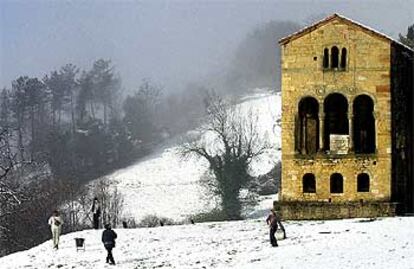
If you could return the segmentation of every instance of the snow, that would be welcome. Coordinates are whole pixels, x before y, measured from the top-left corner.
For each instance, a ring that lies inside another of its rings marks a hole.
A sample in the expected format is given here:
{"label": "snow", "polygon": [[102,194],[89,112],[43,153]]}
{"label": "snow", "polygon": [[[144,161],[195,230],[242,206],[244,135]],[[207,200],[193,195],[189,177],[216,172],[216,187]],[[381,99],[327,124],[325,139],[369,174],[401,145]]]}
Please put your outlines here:
{"label": "snow", "polygon": [[[113,252],[117,263],[115,267],[105,264],[106,253],[100,240],[102,230],[87,230],[62,236],[59,250],[53,250],[50,240],[34,248],[0,258],[1,269],[19,268],[60,268],[64,269],[117,268],[123,269],[128,268],[235,268],[239,269],[258,268],[262,269],[281,268],[414,268],[414,217],[381,218],[376,220],[358,219],[323,221],[289,221],[285,223],[288,239],[279,241],[279,247],[273,249],[268,242],[268,230],[263,218],[242,221],[195,224],[196,225],[167,226],[155,228],[129,229],[114,229],[118,234],[117,245]],[[85,237],[86,251],[76,251],[74,237]]]}
{"label": "snow", "polygon": [[[110,175],[106,176],[124,197],[124,219],[134,218],[137,222],[147,215],[153,214],[179,221],[184,220],[190,216],[202,212],[207,212],[216,206],[217,200],[206,196],[206,191],[200,184],[200,180],[208,169],[208,164],[205,160],[194,157],[183,159],[179,156],[179,145],[173,145],[162,149],[158,152],[135,164],[124,169],[119,170]],[[242,114],[247,114],[249,110],[258,115],[257,127],[261,136],[266,137],[276,150],[269,151],[258,160],[252,164],[252,175],[267,174],[280,158],[280,152],[277,148],[280,144],[280,127],[277,122],[281,114],[281,101],[280,94],[274,94],[258,89],[254,94],[244,97],[238,105]],[[269,206],[273,203],[269,200]]]}
{"label": "snow", "polygon": [[[414,268],[414,217],[379,218],[374,220],[366,219],[355,219],[324,221],[288,221],[284,223],[288,238],[279,242],[279,248],[271,248],[268,237],[268,228],[264,221],[273,201],[278,199],[277,195],[261,196],[259,203],[254,209],[247,208],[245,214],[250,219],[242,221],[205,223],[137,229],[114,229],[118,234],[117,245],[113,252],[117,265],[113,267],[105,263],[106,252],[100,240],[103,230],[86,230],[61,236],[59,250],[53,250],[51,240],[25,251],[19,252],[0,258],[1,269],[22,268],[42,269],[46,268],[79,269],[102,268],[172,268],[187,269],[216,268],[259,269],[283,268]],[[132,217],[138,220],[148,214],[153,214],[178,220],[214,207],[216,202],[204,196],[204,190],[200,185],[200,180],[207,170],[207,163],[201,159],[191,158],[184,160],[179,157],[177,144],[166,148],[131,166],[107,176],[124,196],[125,216]],[[239,106],[244,113],[251,109],[261,114],[258,120],[259,132],[266,137],[271,137],[271,142],[277,149],[280,144],[280,126],[276,123],[280,116],[280,94],[259,93],[243,98]],[[280,158],[280,150],[270,151],[260,160],[253,164],[252,171],[255,175],[268,172]],[[86,247],[84,251],[76,251],[75,241],[77,237],[85,238]]]}

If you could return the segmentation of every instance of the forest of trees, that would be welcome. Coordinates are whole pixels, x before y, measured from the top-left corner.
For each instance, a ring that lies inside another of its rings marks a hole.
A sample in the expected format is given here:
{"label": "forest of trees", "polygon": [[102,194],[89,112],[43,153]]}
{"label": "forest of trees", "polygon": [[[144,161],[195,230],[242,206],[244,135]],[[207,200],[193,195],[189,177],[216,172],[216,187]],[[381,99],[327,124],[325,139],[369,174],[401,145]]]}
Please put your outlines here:
{"label": "forest of trees", "polygon": [[[178,93],[164,95],[162,88],[145,79],[137,89],[123,99],[121,80],[110,61],[101,59],[94,62],[90,70],[82,71],[70,63],[57,70],[52,71],[41,78],[22,76],[13,81],[10,88],[3,89],[0,93],[0,224],[0,255],[29,247],[47,238],[49,232],[45,221],[51,211],[66,204],[70,206],[72,201],[81,199],[84,206],[88,204],[84,186],[91,180],[104,175],[115,169],[123,167],[150,153],[153,149],[166,139],[191,128],[202,113],[201,89],[193,89],[190,94]],[[74,211],[64,215],[72,225],[65,225],[67,231],[79,229],[80,220],[75,221]],[[33,235],[21,237],[25,233]]]}
{"label": "forest of trees", "polygon": [[0,97],[0,129],[9,131],[8,143],[15,146],[20,161],[31,162],[46,162],[54,177],[67,180],[85,181],[125,165],[150,152],[153,147],[167,137],[176,134],[179,130],[191,128],[182,120],[174,121],[175,117],[185,118],[188,113],[183,113],[193,106],[198,108],[200,100],[180,93],[163,96],[162,88],[147,80],[143,81],[136,91],[120,100],[122,87],[120,78],[109,60],[97,60],[90,70],[81,72],[76,66],[69,64],[40,78],[22,76],[13,81],[11,89],[2,89]]}

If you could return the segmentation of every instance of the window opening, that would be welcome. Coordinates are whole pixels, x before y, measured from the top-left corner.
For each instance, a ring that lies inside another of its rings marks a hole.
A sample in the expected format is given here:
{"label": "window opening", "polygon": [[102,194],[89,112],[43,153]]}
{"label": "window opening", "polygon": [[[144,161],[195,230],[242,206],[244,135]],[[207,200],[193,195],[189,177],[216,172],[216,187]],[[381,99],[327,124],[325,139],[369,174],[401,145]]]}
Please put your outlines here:
{"label": "window opening", "polygon": [[346,68],[347,56],[347,50],[346,48],[342,48],[341,55],[341,62],[340,66],[343,70],[344,69]]}
{"label": "window opening", "polygon": [[370,182],[369,175],[365,173],[362,173],[357,176],[357,192],[369,192],[370,184]]}
{"label": "window opening", "polygon": [[354,149],[355,153],[365,153],[367,154],[375,152],[375,120],[373,115],[373,111],[374,105],[373,100],[369,96],[365,95],[360,95],[355,98],[353,105],[353,135]]}
{"label": "window opening", "polygon": [[315,193],[316,191],[316,183],[314,174],[310,173],[308,173],[303,176],[303,192],[306,193]]}
{"label": "window opening", "polygon": [[333,193],[343,193],[343,179],[342,175],[338,173],[335,173],[331,175],[330,180],[330,192]]}
{"label": "window opening", "polygon": [[331,68],[338,68],[339,61],[338,56],[339,58],[339,49],[335,46],[334,45],[331,49]]}
{"label": "window opening", "polygon": [[323,64],[323,68],[325,69],[329,68],[329,52],[328,48],[326,48],[324,49]]}
{"label": "window opening", "polygon": [[349,135],[349,127],[347,111],[348,111],[348,103],[346,98],[342,94],[334,93],[329,95],[325,98],[324,105],[324,111],[325,115],[324,124],[324,150],[330,150],[330,135]]}
{"label": "window opening", "polygon": [[299,143],[297,149],[299,153],[304,154],[314,154],[318,151],[319,147],[319,115],[318,117],[319,110],[319,106],[318,102],[315,98],[311,97],[305,97],[300,101],[298,109],[299,121],[296,135]]}

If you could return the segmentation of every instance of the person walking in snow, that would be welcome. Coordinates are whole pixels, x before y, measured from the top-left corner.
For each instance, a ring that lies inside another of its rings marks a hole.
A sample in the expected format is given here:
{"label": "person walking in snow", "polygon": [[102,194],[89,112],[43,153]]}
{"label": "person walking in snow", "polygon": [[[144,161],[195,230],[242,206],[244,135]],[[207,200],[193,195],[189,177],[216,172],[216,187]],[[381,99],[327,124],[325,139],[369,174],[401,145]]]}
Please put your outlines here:
{"label": "person walking in snow", "polygon": [[115,246],[115,239],[117,238],[117,234],[111,229],[111,225],[109,224],[105,224],[105,229],[102,234],[102,241],[107,252],[106,263],[108,263],[114,265],[115,265],[115,262],[113,257],[112,250]]}
{"label": "person walking in snow", "polygon": [[61,228],[63,224],[63,221],[58,211],[56,210],[55,210],[50,218],[49,217],[48,223],[51,229],[53,245],[53,248],[57,250],[58,249],[60,233],[61,233]]}
{"label": "person walking in snow", "polygon": [[93,214],[93,228],[95,229],[99,229],[99,221],[101,213],[101,209],[99,204],[98,199],[96,196],[93,201],[93,202],[92,206],[91,211]]}
{"label": "person walking in snow", "polygon": [[277,247],[278,246],[275,234],[278,228],[278,224],[279,225],[284,234],[283,238],[286,239],[286,234],[285,229],[281,222],[281,218],[280,217],[274,209],[271,209],[271,213],[269,215],[266,220],[266,222],[269,226],[270,230],[270,242],[273,247]]}

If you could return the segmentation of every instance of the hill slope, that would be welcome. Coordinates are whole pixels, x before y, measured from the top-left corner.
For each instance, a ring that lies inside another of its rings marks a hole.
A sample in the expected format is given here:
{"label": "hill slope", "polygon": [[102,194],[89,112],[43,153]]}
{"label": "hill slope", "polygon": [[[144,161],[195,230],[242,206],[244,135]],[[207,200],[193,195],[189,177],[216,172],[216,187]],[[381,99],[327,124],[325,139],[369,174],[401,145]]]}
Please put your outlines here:
{"label": "hill slope", "polygon": [[[165,148],[141,161],[124,169],[119,170],[107,176],[124,196],[124,214],[126,218],[132,218],[139,220],[146,215],[153,214],[177,220],[182,220],[190,215],[209,210],[215,206],[215,200],[205,196],[205,190],[200,184],[200,179],[207,170],[208,165],[206,161],[192,157],[183,161],[178,154],[178,144]],[[241,112],[246,114],[250,110],[259,116],[257,124],[259,133],[274,145],[275,150],[269,152],[252,165],[252,173],[256,175],[267,173],[280,158],[280,153],[277,149],[280,143],[280,128],[277,122],[280,118],[281,108],[280,94],[262,93],[244,97],[239,105]]]}
{"label": "hill slope", "polygon": [[[210,268],[258,268],[262,269],[287,268],[413,268],[414,262],[414,229],[414,217],[388,218],[368,222],[357,219],[328,221],[285,222],[288,239],[279,242],[279,248],[272,248],[268,241],[268,230],[262,219],[242,221],[188,225],[138,229],[117,229],[118,236],[117,245],[114,251],[114,256],[117,262],[116,268],[175,268],[183,269]],[[66,235],[61,238],[60,250],[56,251],[52,250],[51,241],[46,242],[34,248],[0,258],[1,269],[20,268],[59,268],[66,269],[115,268],[105,263],[105,253],[100,238],[102,230],[87,230]],[[86,252],[76,252],[74,238],[86,237]]]}

